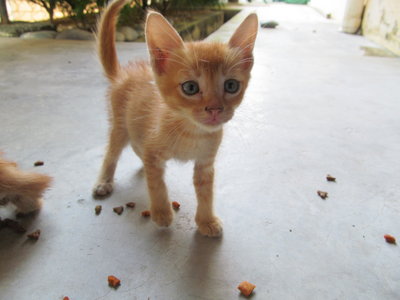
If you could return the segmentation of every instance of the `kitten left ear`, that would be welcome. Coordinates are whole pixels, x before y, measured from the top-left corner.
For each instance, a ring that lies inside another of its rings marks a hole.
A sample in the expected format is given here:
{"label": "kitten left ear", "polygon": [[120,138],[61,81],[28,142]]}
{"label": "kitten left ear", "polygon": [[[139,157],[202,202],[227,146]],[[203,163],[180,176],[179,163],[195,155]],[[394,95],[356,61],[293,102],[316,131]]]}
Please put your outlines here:
{"label": "kitten left ear", "polygon": [[246,18],[235,31],[228,44],[232,48],[240,48],[244,59],[248,59],[248,63],[245,63],[245,67],[251,66],[253,57],[252,53],[254,46],[258,30],[258,19],[257,14],[253,13],[246,17]]}
{"label": "kitten left ear", "polygon": [[147,14],[145,33],[146,31],[146,41],[150,54],[154,70],[160,75],[165,72],[165,65],[171,52],[177,49],[184,47],[184,43],[182,39],[174,28],[170,24],[161,14],[152,11]]}

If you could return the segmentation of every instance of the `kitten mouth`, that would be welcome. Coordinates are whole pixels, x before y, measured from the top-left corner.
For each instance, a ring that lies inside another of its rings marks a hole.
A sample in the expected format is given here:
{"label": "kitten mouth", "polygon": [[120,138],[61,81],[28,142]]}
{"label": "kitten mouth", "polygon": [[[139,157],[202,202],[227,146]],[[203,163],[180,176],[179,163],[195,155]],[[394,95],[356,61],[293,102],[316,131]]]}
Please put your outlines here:
{"label": "kitten mouth", "polygon": [[196,118],[193,120],[196,125],[204,130],[212,132],[219,130],[223,125],[224,122],[220,119],[208,119]]}
{"label": "kitten mouth", "polygon": [[202,123],[206,125],[213,126],[217,126],[222,124],[224,122],[219,118],[210,118],[203,120],[203,122]]}
{"label": "kitten mouth", "polygon": [[211,131],[219,130],[224,124],[228,120],[226,120],[225,116],[217,115],[219,116],[213,116],[197,115],[195,114],[191,119],[196,125],[204,129],[204,130]]}

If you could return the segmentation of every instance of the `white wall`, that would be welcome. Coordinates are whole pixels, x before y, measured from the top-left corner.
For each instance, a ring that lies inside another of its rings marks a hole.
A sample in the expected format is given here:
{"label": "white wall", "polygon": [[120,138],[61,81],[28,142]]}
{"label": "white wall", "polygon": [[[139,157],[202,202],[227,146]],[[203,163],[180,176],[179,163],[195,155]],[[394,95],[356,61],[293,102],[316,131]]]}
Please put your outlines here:
{"label": "white wall", "polygon": [[387,48],[398,55],[400,55],[400,0],[368,0],[362,25],[363,33],[365,36]]}

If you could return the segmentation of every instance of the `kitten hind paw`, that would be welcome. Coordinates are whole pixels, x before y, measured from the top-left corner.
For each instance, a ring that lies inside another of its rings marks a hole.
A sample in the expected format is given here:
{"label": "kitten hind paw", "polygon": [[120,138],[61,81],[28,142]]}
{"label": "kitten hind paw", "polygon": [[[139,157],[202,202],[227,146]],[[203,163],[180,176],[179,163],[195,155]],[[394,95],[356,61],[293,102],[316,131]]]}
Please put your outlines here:
{"label": "kitten hind paw", "polygon": [[219,237],[222,235],[223,229],[221,220],[216,217],[211,220],[202,222],[198,221],[197,223],[198,227],[198,230],[202,235],[210,237]]}
{"label": "kitten hind paw", "polygon": [[111,194],[113,190],[113,184],[109,182],[106,182],[102,183],[97,183],[93,190],[93,196],[96,197],[103,197],[107,196]]}

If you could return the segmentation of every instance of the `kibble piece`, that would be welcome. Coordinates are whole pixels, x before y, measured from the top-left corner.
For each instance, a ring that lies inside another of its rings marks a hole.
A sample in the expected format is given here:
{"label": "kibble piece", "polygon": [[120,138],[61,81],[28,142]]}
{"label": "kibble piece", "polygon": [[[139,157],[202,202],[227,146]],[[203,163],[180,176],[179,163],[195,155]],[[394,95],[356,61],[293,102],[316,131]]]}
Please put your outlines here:
{"label": "kibble piece", "polygon": [[113,211],[119,215],[121,215],[124,209],[124,207],[122,206],[118,206],[120,207],[115,207],[114,206]]}
{"label": "kibble piece", "polygon": [[384,234],[384,237],[387,243],[394,244],[396,244],[396,240],[395,237],[391,236],[393,235],[386,234],[385,236]]}
{"label": "kibble piece", "polygon": [[141,217],[149,217],[150,215],[150,211],[148,210],[144,210],[146,211],[142,211],[141,215],[143,216]]}
{"label": "kibble piece", "polygon": [[42,161],[36,161],[34,164],[34,166],[43,166],[44,164],[44,162]]}
{"label": "kibble piece", "polygon": [[172,207],[176,210],[178,210],[180,207],[180,203],[176,201],[173,201],[172,203]]}
{"label": "kibble piece", "polygon": [[317,193],[322,199],[326,199],[328,197],[328,193],[323,191],[317,191]]}
{"label": "kibble piece", "polygon": [[126,202],[126,207],[130,208],[134,208],[136,204],[135,202],[128,202],[127,204]]}
{"label": "kibble piece", "polygon": [[39,229],[27,235],[28,238],[34,240],[38,240],[40,236],[41,232]]}
{"label": "kibble piece", "polygon": [[109,275],[108,278],[108,282],[109,286],[116,288],[119,286],[120,286],[121,282],[118,278],[112,275]]}
{"label": "kibble piece", "polygon": [[102,210],[102,206],[101,205],[97,205],[95,208],[95,212],[97,216],[98,215],[100,214]]}
{"label": "kibble piece", "polygon": [[256,286],[253,284],[247,281],[244,281],[240,283],[238,287],[237,287],[244,296],[249,297],[255,288]]}
{"label": "kibble piece", "polygon": [[328,174],[326,177],[327,181],[334,182],[336,182],[336,178]]}
{"label": "kibble piece", "polygon": [[65,296],[64,298],[63,296],[63,300],[70,300],[69,297]]}

